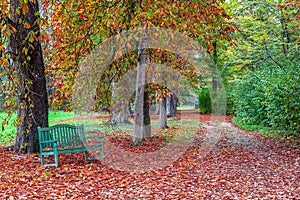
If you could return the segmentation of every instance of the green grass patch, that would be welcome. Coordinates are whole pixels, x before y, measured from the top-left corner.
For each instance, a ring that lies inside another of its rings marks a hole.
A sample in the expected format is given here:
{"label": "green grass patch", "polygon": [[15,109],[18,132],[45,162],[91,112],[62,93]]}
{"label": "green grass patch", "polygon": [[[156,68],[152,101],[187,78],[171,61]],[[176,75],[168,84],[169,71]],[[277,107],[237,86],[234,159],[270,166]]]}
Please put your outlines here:
{"label": "green grass patch", "polygon": [[[16,134],[16,126],[14,125],[14,121],[15,121],[17,117],[15,113],[13,113],[8,119],[7,117],[7,113],[5,112],[0,112],[0,120],[1,124],[6,117],[9,123],[4,126],[4,130],[1,130],[0,135],[0,146],[8,146],[12,144],[15,138]],[[73,118],[74,117],[74,113],[70,112],[57,111],[57,112],[50,111],[49,114],[49,125],[52,125],[57,124],[57,121],[64,120],[69,120]]]}
{"label": "green grass patch", "polygon": [[246,130],[251,131],[257,131],[261,134],[267,136],[268,136],[275,138],[279,138],[277,137],[283,133],[278,130],[275,130],[271,128],[262,126],[263,125],[257,125],[247,124],[245,123],[241,120],[235,117],[235,118],[231,119],[233,120],[231,121],[240,127]]}
{"label": "green grass patch", "polygon": [[51,125],[52,121],[67,120],[72,119],[74,117],[74,113],[72,112],[67,112],[59,111],[55,112],[51,111],[49,113],[49,122]]}
{"label": "green grass patch", "polygon": [[195,106],[193,105],[181,105],[177,107],[177,110],[194,110],[195,108]]}
{"label": "green grass patch", "polygon": [[13,113],[8,119],[8,117],[6,112],[0,112],[0,124],[2,125],[2,123],[4,120],[5,118],[8,122],[9,123],[4,126],[4,130],[2,130],[2,126],[1,127],[0,138],[0,147],[1,145],[6,146],[12,144],[15,138],[16,130],[16,128],[13,123],[16,119],[16,114]]}
{"label": "green grass patch", "polygon": [[[76,116],[73,112],[67,112],[59,111],[55,112],[51,111],[49,113],[49,125],[51,126],[57,124],[67,123],[70,124],[79,125],[83,124],[86,131],[96,130],[105,133],[111,134],[119,130],[123,130],[131,134],[133,126],[133,121],[130,121],[132,124],[127,125],[115,126],[109,126],[105,125],[106,121],[95,118],[104,115],[103,113],[96,113],[92,115],[86,115],[80,119],[80,116]],[[177,139],[181,140],[182,135],[189,135],[189,137],[196,133],[196,129],[201,125],[199,121],[190,119],[180,120],[168,119],[168,125],[170,128],[175,127],[179,127],[179,133],[175,133]],[[16,118],[16,114],[13,114],[8,120],[8,125],[5,125],[5,130],[0,132],[0,146],[8,146],[12,144],[15,138],[16,132],[16,128],[13,123]],[[159,124],[159,120],[151,120],[151,127],[157,128]],[[4,112],[0,112],[0,120],[3,121],[8,115]]]}
{"label": "green grass patch", "polygon": [[0,146],[7,146],[13,143],[13,142],[15,138],[16,133],[16,129],[15,126],[11,125],[6,125],[4,131],[1,131],[0,136]]}

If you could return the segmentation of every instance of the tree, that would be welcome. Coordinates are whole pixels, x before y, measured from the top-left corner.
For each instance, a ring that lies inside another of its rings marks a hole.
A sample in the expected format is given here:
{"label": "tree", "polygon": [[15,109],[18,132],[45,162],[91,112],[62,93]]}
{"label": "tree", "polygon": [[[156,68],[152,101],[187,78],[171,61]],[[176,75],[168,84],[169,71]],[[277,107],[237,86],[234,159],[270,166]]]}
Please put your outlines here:
{"label": "tree", "polygon": [[150,121],[147,117],[149,112],[149,103],[147,106],[147,98],[148,96],[146,92],[145,94],[146,78],[146,63],[147,55],[146,51],[148,39],[147,34],[147,27],[146,27],[144,32],[141,33],[138,45],[138,56],[137,69],[136,86],[136,90],[134,108],[134,122],[132,136],[132,142],[135,146],[136,145],[140,144],[144,138],[151,137],[151,128]]}
{"label": "tree", "polygon": [[[220,37],[230,41],[230,37],[228,33],[232,31],[229,27],[225,19],[229,18],[224,9],[219,6],[219,1],[212,0],[194,1],[176,1],[172,2],[164,1],[144,1],[140,0],[118,1],[90,1],[79,2],[74,0],[70,1],[57,1],[51,4],[53,1],[45,0],[44,4],[52,8],[49,20],[52,32],[51,48],[50,52],[51,62],[47,68],[49,72],[54,75],[51,81],[56,82],[57,92],[51,95],[55,97],[55,103],[61,104],[61,101],[65,96],[72,97],[72,85],[75,83],[73,78],[78,72],[79,61],[86,55],[94,49],[97,44],[114,35],[120,34],[126,30],[134,30],[147,27],[160,27],[169,29],[173,29],[195,39],[205,47],[211,50],[212,45],[210,43],[214,37]],[[136,114],[135,123],[140,126],[143,120],[137,117],[144,113],[146,106],[142,106],[142,102],[145,96],[143,86],[147,83],[143,81],[145,73],[143,67],[146,61],[142,56],[144,46],[139,46],[136,53],[139,57],[133,56],[129,61],[131,66],[136,66],[138,70],[138,86],[136,88],[136,103],[140,105],[135,109],[143,109],[134,113]],[[135,128],[134,131],[139,131],[136,138],[147,137],[148,134],[142,135],[141,129]],[[190,68],[187,76],[192,76],[195,69]],[[185,70],[183,66],[177,66],[176,70]],[[121,70],[115,70],[122,77]],[[216,25],[218,28],[219,32],[214,32]],[[144,42],[137,41],[140,45]],[[123,65],[119,65],[118,69]],[[111,68],[106,71],[110,71]]]}
{"label": "tree", "polygon": [[[130,106],[129,102],[126,102],[126,100],[119,100],[115,99],[117,100],[111,103],[111,117],[108,123],[110,123],[116,125],[128,124],[130,123],[128,119],[130,114],[129,111],[129,106]],[[120,96],[115,96],[115,92],[114,83],[112,83],[112,99],[116,98],[120,98]]]}
{"label": "tree", "polygon": [[166,97],[166,106],[167,116],[170,117],[175,117],[176,115],[177,109],[177,105],[178,99],[176,95],[176,94],[173,93],[172,96],[168,97]]}
{"label": "tree", "polygon": [[237,46],[228,47],[221,55],[221,61],[227,68],[224,72],[226,74],[228,93],[231,98],[232,109],[237,118],[244,123],[251,124],[257,124],[268,127],[273,127],[276,131],[281,130],[287,130],[288,134],[299,131],[299,111],[298,101],[299,97],[298,86],[299,78],[299,35],[300,31],[299,26],[299,10],[297,7],[297,1],[290,0],[284,1],[265,0],[261,1],[240,1],[232,0],[227,2],[227,10],[232,16],[239,29],[235,34]]}
{"label": "tree", "polygon": [[[288,1],[278,1],[279,3],[273,0],[253,1],[243,1],[239,2],[235,0],[231,0],[228,4],[228,12],[232,15],[235,20],[233,22],[238,26],[240,31],[236,33],[236,40],[239,46],[233,46],[228,49],[227,53],[232,55],[225,55],[226,57],[230,56],[230,60],[234,60],[232,62],[227,64],[238,66],[243,69],[246,68],[254,69],[263,65],[267,65],[275,67],[283,68],[291,63],[296,63],[299,56],[299,48],[297,44],[297,40],[299,37],[299,25],[296,17],[298,12],[296,6],[296,2],[292,3]],[[233,54],[233,51],[238,52]]]}
{"label": "tree", "polygon": [[161,99],[160,106],[159,121],[159,129],[164,129],[168,127],[167,124],[167,114],[166,109],[167,111],[166,101],[166,97],[164,97]]}
{"label": "tree", "polygon": [[[44,68],[43,53],[40,41],[39,12],[39,5],[37,0],[27,1],[11,0],[10,3],[4,2],[1,5],[0,17],[1,21],[4,26],[0,27],[2,32],[8,40],[7,41],[7,46],[5,55],[2,55],[2,61],[5,65],[5,74],[8,78],[11,84],[5,86],[5,90],[9,92],[11,98],[6,98],[5,107],[9,109],[17,109],[17,134],[13,149],[20,152],[38,152],[38,145],[37,126],[48,127],[48,103]],[[1,49],[5,48],[5,45],[0,43]],[[13,61],[10,63],[7,61],[9,60]]]}

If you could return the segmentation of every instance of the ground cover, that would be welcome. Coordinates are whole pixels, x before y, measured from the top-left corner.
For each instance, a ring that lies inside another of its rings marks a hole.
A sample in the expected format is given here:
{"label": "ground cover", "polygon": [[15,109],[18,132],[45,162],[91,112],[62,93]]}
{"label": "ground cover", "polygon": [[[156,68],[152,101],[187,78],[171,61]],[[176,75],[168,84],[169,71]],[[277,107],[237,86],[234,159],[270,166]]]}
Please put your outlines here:
{"label": "ground cover", "polygon": [[219,119],[206,115],[199,116],[196,112],[190,111],[180,115],[181,120],[187,117],[201,120],[202,125],[193,136],[184,142],[172,142],[176,135],[172,135],[171,132],[178,132],[177,127],[169,133],[163,133],[159,136],[168,140],[158,138],[145,143],[152,148],[135,149],[125,145],[127,140],[122,140],[115,142],[108,136],[104,139],[105,161],[84,161],[82,153],[74,154],[60,155],[59,159],[61,165],[57,168],[41,167],[38,154],[17,155],[12,152],[1,149],[0,154],[0,196],[5,199],[114,199],[300,199],[300,154],[299,149],[286,146],[271,138],[254,131],[246,131],[232,124],[229,117]]}

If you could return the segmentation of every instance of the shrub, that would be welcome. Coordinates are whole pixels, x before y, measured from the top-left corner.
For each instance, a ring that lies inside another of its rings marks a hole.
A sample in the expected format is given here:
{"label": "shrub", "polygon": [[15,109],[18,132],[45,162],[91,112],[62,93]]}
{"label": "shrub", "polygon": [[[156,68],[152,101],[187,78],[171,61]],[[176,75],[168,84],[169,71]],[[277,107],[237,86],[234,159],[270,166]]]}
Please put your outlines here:
{"label": "shrub", "polygon": [[236,87],[233,86],[235,85],[229,85],[229,83],[226,87],[226,115],[234,115],[236,110],[235,104],[237,96]]}
{"label": "shrub", "polygon": [[199,91],[198,95],[199,101],[199,109],[200,113],[211,113],[211,98],[210,93],[208,88],[204,87],[202,87]]}
{"label": "shrub", "polygon": [[246,124],[255,124],[273,128],[286,133],[299,133],[300,131],[300,66],[295,65],[281,69],[271,69],[266,67],[249,73],[244,79],[241,79],[234,90],[236,98],[235,103],[236,115],[238,119],[243,121]]}

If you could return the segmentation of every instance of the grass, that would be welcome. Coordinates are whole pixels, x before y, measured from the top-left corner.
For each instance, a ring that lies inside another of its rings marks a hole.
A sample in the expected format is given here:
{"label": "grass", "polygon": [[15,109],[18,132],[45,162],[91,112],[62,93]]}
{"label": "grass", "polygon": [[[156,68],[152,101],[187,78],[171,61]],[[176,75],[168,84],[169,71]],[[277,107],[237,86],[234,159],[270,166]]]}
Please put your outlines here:
{"label": "grass", "polygon": [[195,109],[195,106],[193,105],[181,105],[177,107],[177,110],[191,110]]}
{"label": "grass", "polygon": [[[16,128],[14,124],[14,120],[15,121],[17,117],[15,113],[11,115],[11,117],[7,119],[8,121],[8,125],[7,123],[4,127],[4,130],[1,130],[0,135],[0,146],[7,146],[12,144],[15,138],[16,132]],[[70,119],[71,119],[74,117],[74,113],[70,112],[66,112],[60,111],[56,112],[50,111],[49,114],[49,125],[57,124],[57,123],[53,121],[56,121]],[[5,112],[0,112],[0,122],[1,122],[6,118],[7,118],[7,113]]]}
{"label": "grass", "polygon": [[243,121],[237,118],[233,118],[232,122],[246,130],[251,131],[257,131],[263,135],[269,136],[273,137],[279,133],[277,131],[267,127],[265,127],[261,125],[257,125],[247,124],[243,123]]}
{"label": "grass", "polygon": [[[6,119],[8,120],[8,124],[2,127],[1,126],[0,139],[0,146],[3,145],[8,145],[12,143],[14,139],[16,130],[16,128],[13,124],[13,120],[14,122],[16,118],[16,114],[11,114],[13,115],[8,118],[7,117],[7,113],[5,112],[0,112],[0,119],[1,125],[5,118]],[[3,127],[4,129],[4,130],[2,129]]]}
{"label": "grass", "polygon": [[[92,119],[94,120],[88,119],[91,118],[95,118],[99,116],[99,113],[89,115],[87,119],[81,120],[76,120],[76,115],[72,112],[67,112],[59,111],[55,112],[51,111],[49,113],[49,125],[59,124],[64,123],[79,125],[80,124],[84,124],[87,131],[94,130],[100,130],[101,132],[105,132],[110,134],[119,129],[124,130],[132,130],[132,125],[116,126],[104,126],[105,121],[97,119],[98,120]],[[7,146],[12,144],[15,138],[16,128],[13,123],[16,118],[16,114],[13,114],[8,121],[9,123],[4,127],[4,131],[0,131],[0,146]],[[176,120],[168,119],[168,126],[171,127],[176,126],[180,126],[180,129],[184,130],[185,134],[191,135],[195,134],[196,127],[199,127],[200,125],[199,121],[195,120]],[[0,112],[0,121],[3,121],[8,115],[4,112]],[[158,120],[151,120],[151,127],[158,127]],[[177,109],[192,109],[192,106],[185,106],[184,107],[180,107]],[[102,113],[101,116],[105,116]]]}
{"label": "grass", "polygon": [[70,119],[74,117],[74,113],[72,112],[67,112],[59,111],[55,112],[51,111],[49,113],[49,119],[50,125],[54,125],[52,124],[51,124],[54,120],[56,121]]}

